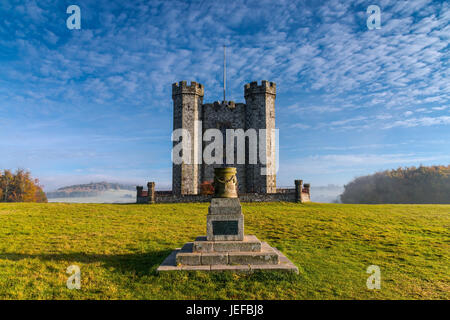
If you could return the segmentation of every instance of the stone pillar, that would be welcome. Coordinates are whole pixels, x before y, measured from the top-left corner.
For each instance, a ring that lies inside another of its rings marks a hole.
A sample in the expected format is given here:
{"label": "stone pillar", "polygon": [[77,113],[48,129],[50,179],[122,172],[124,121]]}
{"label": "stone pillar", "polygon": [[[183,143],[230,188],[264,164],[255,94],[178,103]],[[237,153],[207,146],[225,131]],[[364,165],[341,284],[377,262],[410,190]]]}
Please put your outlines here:
{"label": "stone pillar", "polygon": [[136,186],[137,193],[136,198],[136,203],[140,203],[140,199],[142,196],[143,187],[141,186]]}
{"label": "stone pillar", "polygon": [[237,183],[236,174],[236,168],[215,168],[215,176],[214,180],[215,186],[215,194],[210,205],[207,217],[207,241],[242,241],[244,238],[244,218],[239,199],[236,192]]}
{"label": "stone pillar", "polygon": [[301,203],[302,201],[302,196],[303,180],[295,180],[295,200],[297,203]]}
{"label": "stone pillar", "polygon": [[307,192],[307,194],[310,194],[310,184],[309,183],[305,183],[304,186],[304,188]]}
{"label": "stone pillar", "polygon": [[141,197],[142,195],[143,187],[141,186],[136,186],[137,192],[137,197]]}
{"label": "stone pillar", "polygon": [[148,191],[148,203],[155,203],[155,182],[149,182],[147,183]]}
{"label": "stone pillar", "polygon": [[302,193],[302,203],[307,202],[309,202],[311,198],[310,197],[310,185],[309,183],[305,183],[304,186],[304,188],[306,192],[304,193]]}

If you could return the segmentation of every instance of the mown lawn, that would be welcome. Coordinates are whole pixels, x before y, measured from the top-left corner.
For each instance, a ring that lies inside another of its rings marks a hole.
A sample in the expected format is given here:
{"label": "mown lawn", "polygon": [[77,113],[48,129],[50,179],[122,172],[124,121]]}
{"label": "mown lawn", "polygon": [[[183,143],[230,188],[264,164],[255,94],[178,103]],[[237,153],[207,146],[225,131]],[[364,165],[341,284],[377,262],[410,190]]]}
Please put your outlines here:
{"label": "mown lawn", "polygon": [[[450,299],[450,274],[449,253],[450,205],[365,205],[313,204],[301,205],[290,203],[243,204],[247,234],[253,234],[279,249],[299,267],[300,275],[262,272],[249,274],[185,272],[157,274],[155,269],[173,249],[205,233],[207,204],[108,205],[96,204],[0,204],[0,299]],[[368,265],[378,265],[381,269],[381,290],[368,290],[366,285]],[[65,270],[72,264],[81,267],[81,290],[69,290],[66,286],[68,275]]]}

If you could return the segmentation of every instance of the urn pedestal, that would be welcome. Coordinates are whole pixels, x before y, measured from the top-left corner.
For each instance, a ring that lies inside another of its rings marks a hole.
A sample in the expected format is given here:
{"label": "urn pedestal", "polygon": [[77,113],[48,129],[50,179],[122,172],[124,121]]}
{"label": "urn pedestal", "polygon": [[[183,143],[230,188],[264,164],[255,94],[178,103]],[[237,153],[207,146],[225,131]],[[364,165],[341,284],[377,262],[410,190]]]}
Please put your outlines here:
{"label": "urn pedestal", "polygon": [[237,196],[237,187],[236,168],[227,167],[229,168],[215,168],[214,188],[215,192],[210,204],[207,217],[207,240],[209,241],[244,240],[244,218],[239,200]]}

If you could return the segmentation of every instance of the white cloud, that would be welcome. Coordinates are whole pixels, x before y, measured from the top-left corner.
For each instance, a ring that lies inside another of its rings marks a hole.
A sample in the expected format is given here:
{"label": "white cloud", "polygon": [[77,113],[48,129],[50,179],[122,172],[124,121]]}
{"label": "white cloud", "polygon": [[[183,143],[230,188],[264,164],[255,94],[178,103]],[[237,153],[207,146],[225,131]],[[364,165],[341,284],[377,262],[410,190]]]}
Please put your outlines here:
{"label": "white cloud", "polygon": [[445,110],[450,107],[446,106],[442,106],[440,107],[433,107],[432,109],[436,111],[440,111]]}
{"label": "white cloud", "polygon": [[300,123],[296,123],[296,124],[291,125],[291,128],[305,129],[309,129],[310,127],[310,125]]}
{"label": "white cloud", "polygon": [[438,117],[431,117],[413,118],[405,120],[401,120],[388,124],[383,127],[383,129],[390,129],[396,127],[411,127],[424,126],[445,125],[449,125],[450,123],[450,116],[442,116]]}
{"label": "white cloud", "polygon": [[295,104],[288,106],[286,109],[292,112],[299,113],[321,113],[336,112],[341,111],[344,109],[342,107],[328,106],[310,106],[302,105],[299,103],[295,103]]}
{"label": "white cloud", "polygon": [[367,119],[367,117],[363,116],[359,116],[357,117],[349,118],[341,120],[332,121],[330,124],[330,125],[335,126],[339,126],[347,124],[353,122],[361,122]]}

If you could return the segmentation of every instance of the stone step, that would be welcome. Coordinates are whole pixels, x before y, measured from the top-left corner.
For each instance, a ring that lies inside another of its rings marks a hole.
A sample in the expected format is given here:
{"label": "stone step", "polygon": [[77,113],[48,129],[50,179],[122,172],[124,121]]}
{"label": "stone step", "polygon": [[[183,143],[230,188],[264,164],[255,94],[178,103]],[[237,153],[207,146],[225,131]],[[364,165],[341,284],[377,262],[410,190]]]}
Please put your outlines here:
{"label": "stone step", "polygon": [[157,270],[159,272],[188,271],[205,271],[210,272],[214,271],[223,272],[245,272],[264,271],[278,271],[293,272],[298,274],[298,269],[289,259],[276,249],[274,247],[274,251],[278,253],[279,257],[279,264],[275,265],[253,265],[255,264],[238,265],[179,265],[176,264],[176,258],[177,254],[181,252],[181,249],[175,249],[162,263]]}
{"label": "stone step", "polygon": [[244,240],[240,241],[207,241],[206,236],[201,236],[196,239],[193,244],[193,252],[203,253],[220,252],[261,252],[261,241],[258,240],[256,236],[252,235],[245,235]]}
{"label": "stone step", "polygon": [[279,259],[279,255],[275,250],[266,243],[261,243],[261,252],[193,252],[193,243],[187,243],[176,255],[176,264],[179,265],[198,266],[205,265],[278,265],[280,261]]}

